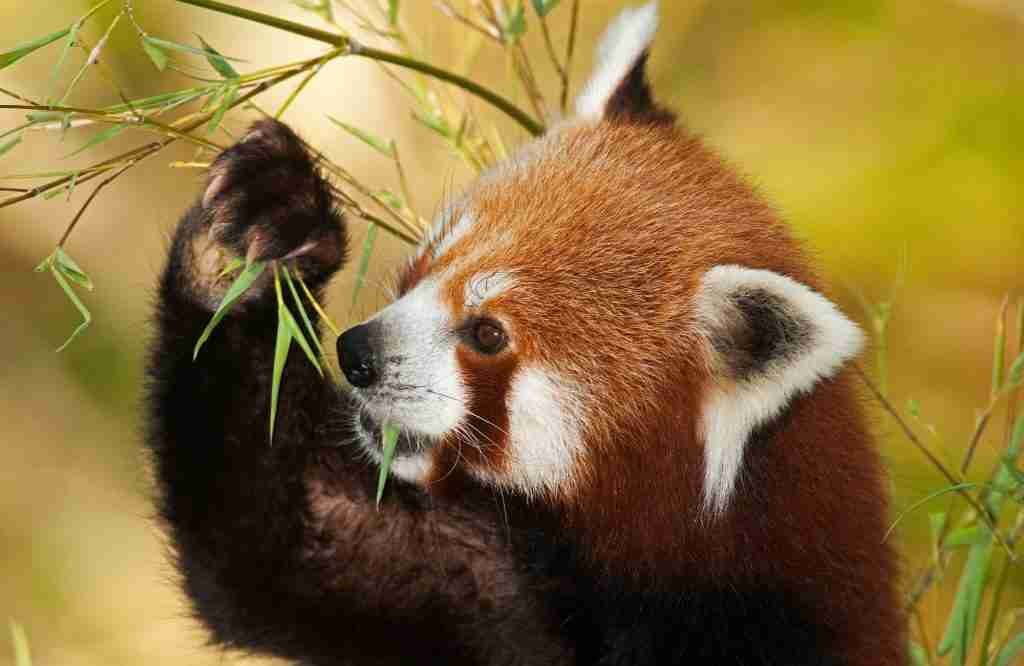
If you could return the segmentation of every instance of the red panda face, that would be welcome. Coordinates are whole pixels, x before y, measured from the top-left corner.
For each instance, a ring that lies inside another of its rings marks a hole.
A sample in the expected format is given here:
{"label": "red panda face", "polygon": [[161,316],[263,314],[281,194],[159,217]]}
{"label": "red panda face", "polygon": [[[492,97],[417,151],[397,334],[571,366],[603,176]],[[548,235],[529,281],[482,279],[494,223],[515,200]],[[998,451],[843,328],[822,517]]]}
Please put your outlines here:
{"label": "red panda face", "polygon": [[[367,323],[376,362],[376,382],[354,391],[362,406],[361,435],[371,453],[379,450],[374,430],[383,420],[397,425],[403,433],[393,471],[424,486],[446,476],[456,466],[485,484],[531,496],[571,500],[601,487],[614,496],[631,483],[680,487],[681,501],[714,515],[725,510],[739,474],[747,438],[798,395],[807,392],[860,348],[859,332],[818,293],[800,250],[768,206],[719,159],[652,105],[641,70],[653,28],[653,4],[625,15],[611,28],[600,66],[577,103],[578,119],[562,124],[480,178],[447,207],[400,279],[400,297]],[[702,487],[685,492],[685,472],[699,466]]]}

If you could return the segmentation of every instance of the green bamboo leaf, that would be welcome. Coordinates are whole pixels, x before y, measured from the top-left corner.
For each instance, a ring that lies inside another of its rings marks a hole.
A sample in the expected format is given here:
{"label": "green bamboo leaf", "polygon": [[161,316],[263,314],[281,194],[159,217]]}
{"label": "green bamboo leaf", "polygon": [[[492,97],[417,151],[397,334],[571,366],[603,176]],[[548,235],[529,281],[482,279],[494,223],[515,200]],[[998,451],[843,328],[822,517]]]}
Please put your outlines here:
{"label": "green bamboo leaf", "polygon": [[226,79],[236,79],[240,77],[239,73],[233,67],[221,54],[204,40],[203,37],[197,34],[196,36],[202,44],[203,48],[206,53],[206,59],[214,69]]}
{"label": "green bamboo leaf", "polygon": [[392,26],[397,26],[399,15],[399,0],[388,0],[388,23]]}
{"label": "green bamboo leaf", "polygon": [[532,4],[537,15],[541,17],[545,16],[558,5],[560,0],[532,0]]}
{"label": "green bamboo leaf", "polygon": [[1004,501],[1008,493],[1004,490],[1012,487],[1015,481],[1014,474],[1005,462],[1015,462],[1020,454],[1022,445],[1024,445],[1024,414],[1018,416],[1011,432],[1010,442],[1002,457],[1005,464],[999,466],[992,481],[992,485],[996,488],[985,497],[984,504],[987,510],[998,519]]}
{"label": "green bamboo leaf", "polygon": [[211,134],[219,127],[222,120],[227,111],[235,101],[239,88],[239,84],[237,80],[233,80],[228,84],[215,113],[208,124],[207,134]]}
{"label": "green bamboo leaf", "polygon": [[990,534],[986,542],[971,546],[961,575],[953,607],[949,617],[943,637],[938,647],[938,655],[943,656],[953,652],[952,663],[956,666],[965,666],[967,657],[970,652],[975,632],[986,579],[989,569],[993,547],[993,541]]}
{"label": "green bamboo leaf", "polygon": [[300,315],[310,339],[314,344],[321,359],[325,358],[325,353],[320,341],[318,332],[313,325],[308,315],[292,279],[290,272],[287,267],[282,265],[281,269],[287,286]]}
{"label": "green bamboo leaf", "polygon": [[22,141],[22,134],[19,132],[12,137],[0,143],[0,157],[10,151]]}
{"label": "green bamboo leaf", "polygon": [[507,42],[513,43],[519,40],[525,33],[527,27],[525,13],[525,7],[520,1],[512,9],[508,15],[503,18],[505,19],[501,27],[502,37]]}
{"label": "green bamboo leaf", "polygon": [[266,262],[253,262],[244,269],[226,291],[217,309],[196,343],[192,359],[196,359],[200,350],[214,329],[230,309],[263,272],[266,266]]}
{"label": "green bamboo leaf", "polygon": [[1012,389],[1024,383],[1024,353],[1022,353],[1014,360],[1010,367],[1007,377],[1007,388]]}
{"label": "green bamboo leaf", "polygon": [[394,210],[399,211],[403,210],[405,206],[401,198],[389,190],[387,189],[383,189],[376,192],[376,197],[388,206]]}
{"label": "green bamboo leaf", "polygon": [[[890,526],[883,537],[883,541],[887,539],[903,519],[915,510],[933,499],[951,492],[957,492],[975,487],[978,484],[972,483],[963,483],[946,487],[930,493],[920,500],[916,501],[906,509],[900,513]],[[935,525],[933,524],[933,536],[937,541],[938,535],[942,533],[942,524],[938,524],[938,529],[934,529]],[[932,518],[934,524],[935,520],[934,516],[939,514],[933,514]],[[945,517],[943,513],[941,519],[944,523]]]}
{"label": "green bamboo leaf", "polygon": [[245,262],[242,258],[235,257],[228,261],[223,269],[218,274],[218,278],[221,278],[236,272],[245,266]]}
{"label": "green bamboo leaf", "polygon": [[72,287],[62,273],[56,268],[55,264],[51,262],[49,266],[50,271],[69,299],[82,316],[83,320],[70,336],[56,351],[61,352],[89,326],[92,320],[91,314],[74,291]]}
{"label": "green bamboo leaf", "polygon": [[286,306],[278,314],[284,317],[289,328],[291,337],[296,341],[318,373],[323,377],[323,372],[316,355],[305,336],[304,332]]}
{"label": "green bamboo leaf", "polygon": [[380,467],[376,497],[376,503],[379,508],[389,473],[393,460],[399,434],[398,428],[390,423],[385,423],[381,429],[382,449],[382,459]]}
{"label": "green bamboo leaf", "polygon": [[975,526],[961,528],[950,531],[946,537],[943,544],[945,548],[953,548],[965,546],[970,546],[982,544],[990,537],[990,533],[986,525],[977,525]]}
{"label": "green bamboo leaf", "polygon": [[320,365],[301,329],[290,312],[284,300],[281,285],[280,274],[284,269],[283,265],[280,271],[275,264],[274,268],[275,288],[275,292],[277,300],[279,321],[283,320],[288,329],[290,337],[297,342],[321,376],[323,375]]}
{"label": "green bamboo leaf", "polygon": [[342,129],[382,154],[392,159],[395,158],[394,142],[387,142],[363,130],[338,120],[332,116],[328,115],[329,120]]}
{"label": "green bamboo leaf", "polygon": [[77,22],[70,27],[62,52],[51,71],[47,87],[48,90],[53,90],[54,85],[61,70],[71,49],[74,45],[76,41],[78,32],[81,26],[81,22]]}
{"label": "green bamboo leaf", "polygon": [[1007,643],[1000,652],[995,661],[993,666],[1012,666],[1017,663],[1015,660],[1018,654],[1024,652],[1024,632],[1021,632]]}
{"label": "green bamboo leaf", "polygon": [[309,302],[313,306],[320,318],[328,327],[331,332],[335,337],[340,336],[341,332],[317,301],[301,276],[297,274],[296,278]]}
{"label": "green bamboo leaf", "polygon": [[90,278],[66,252],[62,248],[58,247],[53,254],[54,259],[53,264],[59,271],[72,281],[88,290],[92,291],[94,286]]}
{"label": "green bamboo leaf", "polygon": [[284,317],[279,317],[275,343],[275,348],[273,364],[269,421],[269,441],[272,446],[274,432],[280,385],[285,363],[291,343],[291,331]]}
{"label": "green bamboo leaf", "polygon": [[69,154],[64,156],[65,159],[72,157],[100,144],[110,140],[120,134],[128,125],[122,124],[118,124],[96,133],[84,144]]}
{"label": "green bamboo leaf", "polygon": [[446,120],[441,114],[432,112],[428,113],[417,110],[414,110],[412,115],[414,119],[441,136],[449,139],[452,135],[452,131]]}
{"label": "green bamboo leaf", "polygon": [[142,36],[140,41],[143,49],[158,70],[162,72],[166,70],[169,62],[169,55],[161,47],[154,43],[152,39],[147,36]]}
{"label": "green bamboo leaf", "polygon": [[73,78],[60,100],[60,104],[64,104],[80,81],[93,64],[94,65],[98,60],[100,55],[116,27],[119,23],[123,14],[119,13],[115,17],[103,35],[93,48]]}
{"label": "green bamboo leaf", "polygon": [[377,224],[369,223],[366,236],[363,243],[353,289],[351,306],[354,310],[360,292],[365,283],[365,281],[378,230]]}
{"label": "green bamboo leaf", "polygon": [[[162,49],[181,52],[207,57],[209,55],[206,50],[188,45],[175,42],[154,37],[150,35],[144,35],[143,40]],[[242,62],[247,62],[241,59],[227,56],[218,53],[219,57],[227,61]]]}
{"label": "green bamboo leaf", "polygon": [[32,663],[29,645],[26,633],[21,625],[13,620],[10,620],[9,624],[12,637],[14,656],[14,666],[31,666]]}
{"label": "green bamboo leaf", "polygon": [[911,640],[909,643],[909,652],[911,659],[911,666],[928,666],[927,653],[921,645]]}
{"label": "green bamboo leaf", "polygon": [[48,45],[53,42],[62,38],[69,34],[72,28],[68,27],[40,38],[17,46],[7,51],[0,54],[0,69],[10,66],[35,51]]}

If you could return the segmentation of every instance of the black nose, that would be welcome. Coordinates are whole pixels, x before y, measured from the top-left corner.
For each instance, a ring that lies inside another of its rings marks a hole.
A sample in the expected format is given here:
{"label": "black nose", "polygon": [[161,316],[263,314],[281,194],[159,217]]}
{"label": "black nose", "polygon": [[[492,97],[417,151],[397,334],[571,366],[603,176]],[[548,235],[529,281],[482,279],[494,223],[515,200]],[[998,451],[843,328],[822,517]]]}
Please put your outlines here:
{"label": "black nose", "polygon": [[350,383],[354,386],[360,388],[367,388],[378,380],[378,374],[371,342],[371,327],[365,323],[346,330],[337,340],[337,348],[341,369]]}

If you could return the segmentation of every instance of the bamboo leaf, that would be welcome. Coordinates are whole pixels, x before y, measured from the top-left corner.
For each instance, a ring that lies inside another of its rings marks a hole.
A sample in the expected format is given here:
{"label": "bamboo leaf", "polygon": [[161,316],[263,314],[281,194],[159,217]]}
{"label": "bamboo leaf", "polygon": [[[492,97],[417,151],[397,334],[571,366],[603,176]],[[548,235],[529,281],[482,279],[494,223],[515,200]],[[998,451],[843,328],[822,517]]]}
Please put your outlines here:
{"label": "bamboo leaf", "polygon": [[57,269],[54,263],[50,263],[50,271],[69,299],[82,316],[83,320],[70,336],[56,351],[61,352],[89,326],[92,320],[91,314],[84,304],[79,298],[72,287],[64,276],[61,271]]}
{"label": "bamboo leaf", "polygon": [[1024,652],[1024,632],[1021,632],[1007,643],[1000,652],[995,661],[993,666],[1012,666],[1018,662],[1014,661],[1018,654]]}
{"label": "bamboo leaf", "polygon": [[59,57],[51,71],[50,77],[47,86],[47,90],[53,90],[53,87],[71,49],[75,44],[79,30],[81,26],[81,20],[72,25],[69,32],[63,48]]}
{"label": "bamboo leaf", "polygon": [[909,641],[909,651],[912,666],[928,666],[927,653],[921,645],[913,641]]}
{"label": "bamboo leaf", "polygon": [[946,537],[943,544],[944,548],[953,548],[965,546],[971,546],[984,543],[989,536],[989,532],[987,527],[983,525],[976,525],[974,526],[961,528],[950,531]]}
{"label": "bamboo leaf", "polygon": [[13,620],[10,620],[9,624],[12,637],[14,656],[14,666],[31,666],[32,663],[29,645],[26,633],[21,625]]}
{"label": "bamboo leaf", "polygon": [[360,291],[364,285],[378,230],[377,224],[370,223],[367,229],[367,233],[362,246],[360,260],[356,274],[352,297],[351,307],[354,308],[357,302]]}
{"label": "bamboo leaf", "polygon": [[376,498],[377,507],[379,508],[394,455],[399,434],[398,428],[392,424],[386,423],[382,427],[380,435],[382,442],[382,457],[379,474]]}
{"label": "bamboo leaf", "polygon": [[7,51],[0,54],[0,70],[17,62],[35,51],[48,45],[53,42],[62,38],[69,34],[72,28],[68,27],[40,38],[17,46]]}
{"label": "bamboo leaf", "polygon": [[525,7],[522,2],[518,2],[512,9],[508,15],[504,17],[504,20],[501,26],[502,37],[506,42],[513,43],[519,40],[525,33],[527,28],[525,13]]}
{"label": "bamboo leaf", "polygon": [[328,115],[329,120],[342,129],[363,142],[375,150],[392,159],[395,158],[394,142],[387,142],[363,130],[338,120],[332,116]]}
{"label": "bamboo leaf", "polygon": [[531,0],[535,11],[539,17],[543,17],[545,16],[558,5],[560,0]]}
{"label": "bamboo leaf", "polygon": [[141,44],[143,49],[158,70],[162,72],[166,70],[169,60],[169,55],[148,36],[141,36]]}
{"label": "bamboo leaf", "polygon": [[62,248],[58,247],[53,254],[55,267],[70,280],[88,290],[92,291],[94,286],[90,278]]}
{"label": "bamboo leaf", "polygon": [[388,0],[388,22],[392,27],[397,26],[399,14],[399,0]]}
{"label": "bamboo leaf", "polygon": [[204,40],[203,37],[197,34],[196,36],[200,41],[206,54],[206,59],[214,69],[226,79],[236,79],[240,77],[239,73],[233,67],[221,54]]}
{"label": "bamboo leaf", "polygon": [[1024,353],[1021,353],[1014,361],[1011,365],[1007,377],[1007,388],[1015,388],[1023,383],[1024,383]]}
{"label": "bamboo leaf", "polygon": [[291,334],[288,324],[284,318],[279,316],[275,345],[272,376],[269,422],[269,441],[272,446],[274,432],[280,385],[285,363],[291,343]]}
{"label": "bamboo leaf", "polygon": [[226,291],[217,309],[196,343],[193,355],[193,360],[197,358],[200,350],[214,329],[231,308],[262,273],[266,266],[266,262],[253,262],[244,269]]}
{"label": "bamboo leaf", "polygon": [[397,211],[402,211],[405,207],[402,199],[388,189],[383,189],[376,192],[375,196],[390,208]]}
{"label": "bamboo leaf", "polygon": [[65,159],[72,157],[100,144],[110,140],[120,134],[128,125],[122,124],[118,124],[96,133],[84,144],[69,154],[64,156]]}
{"label": "bamboo leaf", "polygon": [[952,663],[956,666],[964,666],[973,641],[986,578],[988,573],[993,547],[993,542],[990,535],[984,543],[971,546],[961,575],[953,608],[950,613],[945,632],[938,648],[938,654],[943,656],[953,652]]}
{"label": "bamboo leaf", "polygon": [[212,134],[220,125],[227,110],[231,107],[235,100],[239,89],[239,85],[237,81],[231,81],[227,86],[216,112],[208,124],[207,134]]}
{"label": "bamboo leaf", "polygon": [[[900,513],[890,526],[883,537],[883,541],[887,539],[904,518],[918,508],[933,499],[951,492],[956,492],[974,487],[978,484],[972,483],[964,483],[946,487],[930,493],[920,500],[916,501],[906,509]],[[933,530],[933,536],[937,539],[937,535],[942,532],[941,527],[937,530]],[[933,513],[932,519],[935,520]],[[944,522],[944,514],[942,518]]]}
{"label": "bamboo leaf", "polygon": [[239,270],[245,266],[245,261],[240,258],[236,257],[229,260],[220,272],[217,277],[221,278],[231,274]]}
{"label": "bamboo leaf", "polygon": [[279,312],[279,317],[283,317],[286,321],[291,336],[298,344],[318,373],[323,377],[323,372],[317,357],[305,336],[302,330],[286,306]]}
{"label": "bamboo leaf", "polygon": [[[143,40],[159,48],[174,51],[182,52],[205,57],[209,55],[206,50],[188,45],[175,42],[154,37],[150,35],[144,35]],[[227,61],[242,62],[247,62],[241,59],[227,56],[218,53],[219,57]]]}
{"label": "bamboo leaf", "polygon": [[305,295],[310,303],[314,308],[323,322],[327,325],[331,332],[336,337],[342,333],[332,321],[317,301],[300,275],[297,275],[296,277]]}
{"label": "bamboo leaf", "polygon": [[22,134],[19,132],[10,138],[0,143],[0,157],[10,151],[22,141]]}
{"label": "bamboo leaf", "polygon": [[309,336],[316,348],[320,359],[325,358],[325,353],[320,341],[318,332],[312,323],[308,315],[292,279],[290,272],[284,265],[281,268],[285,278],[285,282],[296,306]]}

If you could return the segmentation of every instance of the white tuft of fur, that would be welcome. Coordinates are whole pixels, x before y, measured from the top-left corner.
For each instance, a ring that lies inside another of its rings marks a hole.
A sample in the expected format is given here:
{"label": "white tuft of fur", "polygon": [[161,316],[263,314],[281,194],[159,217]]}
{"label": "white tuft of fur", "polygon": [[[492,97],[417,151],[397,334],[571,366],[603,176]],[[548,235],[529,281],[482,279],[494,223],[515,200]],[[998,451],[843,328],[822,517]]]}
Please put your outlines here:
{"label": "white tuft of fur", "polygon": [[513,380],[508,400],[509,420],[508,445],[508,471],[496,479],[487,479],[500,485],[512,486],[531,496],[568,493],[572,490],[583,455],[582,428],[583,416],[579,391],[573,383],[548,370],[535,367],[527,367],[519,370]]}
{"label": "white tuft of fur", "polygon": [[713,327],[725,317],[730,295],[740,289],[761,289],[778,297],[812,328],[810,344],[794,358],[785,358],[770,362],[763,373],[734,383],[721,382],[711,390],[702,407],[702,430],[705,442],[705,510],[716,516],[724,511],[734,491],[742,466],[744,450],[751,433],[758,427],[778,415],[796,395],[810,391],[820,380],[833,376],[845,362],[860,352],[864,338],[862,332],[827,299],[801,283],[772,271],[751,269],[734,265],[712,267],[704,276],[697,301],[699,318]]}
{"label": "white tuft of fur", "polygon": [[658,4],[656,0],[639,7],[625,9],[607,28],[599,44],[596,54],[597,63],[588,81],[577,98],[575,105],[577,116],[587,119],[601,119],[604,115],[606,106],[618,87],[642,55],[650,46],[658,25]]}
{"label": "white tuft of fur", "polygon": [[510,273],[502,272],[494,272],[475,276],[465,283],[464,304],[467,309],[475,309],[480,307],[487,301],[500,295],[514,286],[515,280]]}
{"label": "white tuft of fur", "polygon": [[447,253],[475,224],[475,219],[469,212],[463,212],[457,220],[451,221],[452,210],[448,209],[442,212],[434,222],[430,230],[425,236],[421,247],[425,248],[429,246],[433,257],[438,258]]}

